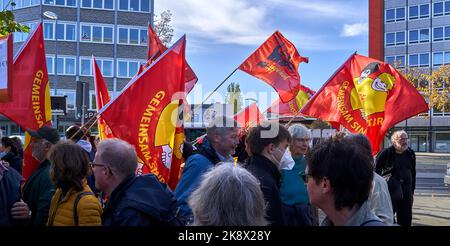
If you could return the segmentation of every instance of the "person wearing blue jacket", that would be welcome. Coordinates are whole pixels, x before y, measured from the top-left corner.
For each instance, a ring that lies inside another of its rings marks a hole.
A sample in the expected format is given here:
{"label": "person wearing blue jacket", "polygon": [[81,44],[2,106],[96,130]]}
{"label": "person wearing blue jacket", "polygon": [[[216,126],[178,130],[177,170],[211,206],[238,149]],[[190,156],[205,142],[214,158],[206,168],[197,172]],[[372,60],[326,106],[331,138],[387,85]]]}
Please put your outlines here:
{"label": "person wearing blue jacket", "polygon": [[239,142],[239,128],[236,121],[230,118],[223,116],[218,116],[212,121],[211,121],[207,129],[207,134],[202,143],[198,148],[198,152],[188,157],[183,170],[181,178],[175,190],[175,195],[177,199],[177,203],[180,208],[180,213],[185,217],[190,218],[189,221],[192,222],[192,211],[188,204],[188,199],[191,194],[199,185],[203,174],[220,162],[233,162],[233,158],[232,155]]}

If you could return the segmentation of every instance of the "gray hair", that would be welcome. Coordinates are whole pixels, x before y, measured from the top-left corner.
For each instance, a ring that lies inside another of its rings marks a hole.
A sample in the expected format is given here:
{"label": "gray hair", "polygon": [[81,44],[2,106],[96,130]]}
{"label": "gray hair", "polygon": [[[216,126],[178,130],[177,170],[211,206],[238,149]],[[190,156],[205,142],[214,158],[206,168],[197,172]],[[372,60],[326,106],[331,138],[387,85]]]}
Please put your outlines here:
{"label": "gray hair", "polygon": [[216,116],[209,124],[206,130],[207,135],[215,134],[219,134],[222,135],[231,130],[233,130],[239,127],[238,123],[233,119],[225,116]]}
{"label": "gray hair", "polygon": [[242,167],[236,166],[232,163],[222,163],[204,174],[200,185],[191,195],[188,201],[194,215],[194,225],[205,226],[264,226],[268,224],[265,218],[266,213],[265,211],[266,207],[264,197],[258,181],[252,174]]}
{"label": "gray hair", "polygon": [[116,138],[110,139],[102,140],[99,144],[97,148],[97,155],[101,155],[99,157],[100,161],[105,163],[109,165],[112,170],[114,174],[118,175],[120,178],[124,178],[130,175],[135,173],[137,166],[137,156],[134,147],[128,143],[122,140]]}
{"label": "gray hair", "polygon": [[294,124],[290,126],[289,126],[288,130],[292,138],[304,138],[308,137],[309,138],[311,137],[311,133],[309,129],[302,124]]}
{"label": "gray hair", "polygon": [[397,142],[397,140],[400,136],[404,134],[409,135],[405,132],[407,131],[401,130],[397,130],[399,131],[396,131],[392,134],[391,139],[391,143],[394,144],[392,143]]}

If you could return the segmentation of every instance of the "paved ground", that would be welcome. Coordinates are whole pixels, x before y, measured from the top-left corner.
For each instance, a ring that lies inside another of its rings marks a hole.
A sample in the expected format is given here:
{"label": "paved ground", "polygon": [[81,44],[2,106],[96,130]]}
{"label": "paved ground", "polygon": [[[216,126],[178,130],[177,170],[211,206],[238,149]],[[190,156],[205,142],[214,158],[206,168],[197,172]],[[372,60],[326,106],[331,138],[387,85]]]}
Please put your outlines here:
{"label": "paved ground", "polygon": [[450,197],[446,196],[414,196],[413,219],[413,226],[450,226]]}

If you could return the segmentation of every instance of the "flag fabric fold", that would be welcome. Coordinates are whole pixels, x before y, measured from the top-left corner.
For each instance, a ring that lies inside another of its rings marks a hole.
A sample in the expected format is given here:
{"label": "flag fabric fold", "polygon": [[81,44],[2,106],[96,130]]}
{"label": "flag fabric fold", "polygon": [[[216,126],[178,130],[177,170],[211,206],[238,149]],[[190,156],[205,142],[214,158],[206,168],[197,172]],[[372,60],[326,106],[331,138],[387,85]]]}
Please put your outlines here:
{"label": "flag fabric fold", "polygon": [[[5,103],[0,103],[0,113],[16,123],[23,129],[28,130],[36,130],[43,126],[47,126],[51,125],[51,119],[52,115],[51,111],[50,92],[46,61],[42,23],[40,23],[18,52],[14,60],[13,69],[13,78],[11,100]],[[39,164],[35,159],[31,157],[30,138],[26,137],[26,141],[24,145],[24,155],[23,176],[26,180],[37,167]]]}
{"label": "flag fabric fold", "polygon": [[[153,62],[162,54],[167,50],[167,47],[163,44],[158,36],[153,29],[149,23],[148,28],[148,45],[149,43],[147,58],[148,61],[147,66]],[[187,95],[190,91],[191,91],[197,82],[198,80],[197,76],[187,62],[186,61],[185,82],[185,87],[184,89]]]}
{"label": "flag fabric fold", "polygon": [[268,109],[267,112],[281,116],[300,116],[299,111],[315,93],[316,92],[307,87],[300,84],[300,88],[298,93],[295,98],[287,103],[283,103],[280,99],[275,100],[272,104]]}
{"label": "flag fabric fold", "polygon": [[147,173],[152,172],[163,182],[170,183],[170,177],[178,177],[179,167],[178,163],[182,158],[182,144],[185,135],[175,128],[179,123],[179,106],[183,97],[172,97],[176,94],[184,94],[184,76],[186,64],[185,59],[185,38],[183,37],[138,76],[132,79],[119,95],[102,108],[99,112],[110,128],[115,136],[128,142],[135,147],[139,160],[143,165],[138,172]]}
{"label": "flag fabric fold", "polygon": [[[93,56],[92,60],[94,75],[94,84],[96,99],[97,112],[105,105],[111,100],[104,78],[101,73],[100,69],[97,63],[95,58]],[[114,137],[111,130],[101,116],[99,116],[98,121],[98,126],[99,136],[101,140]]]}
{"label": "flag fabric fold", "polygon": [[398,123],[413,116],[428,110],[428,106],[423,97],[414,86],[409,83],[406,79],[389,64],[364,56],[354,54],[349,58],[308,102],[301,110],[301,113],[322,119],[329,122],[334,122],[334,127],[338,123],[353,133],[363,133],[368,137],[372,145],[374,155],[380,150],[380,146],[387,131]]}
{"label": "flag fabric fold", "polygon": [[239,69],[265,82],[274,88],[279,95],[282,102],[286,103],[295,98],[300,88],[300,76],[298,72],[298,67],[300,62],[308,62],[308,58],[300,56],[295,46],[278,31],[277,31],[272,35],[251,55],[239,66]]}

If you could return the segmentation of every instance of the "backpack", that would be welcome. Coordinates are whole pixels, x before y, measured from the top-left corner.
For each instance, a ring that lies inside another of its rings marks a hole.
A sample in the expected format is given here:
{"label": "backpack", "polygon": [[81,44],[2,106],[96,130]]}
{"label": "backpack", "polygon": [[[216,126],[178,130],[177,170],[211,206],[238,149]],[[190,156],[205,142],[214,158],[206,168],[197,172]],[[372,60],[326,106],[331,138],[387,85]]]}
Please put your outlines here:
{"label": "backpack", "polygon": [[80,200],[85,196],[90,195],[94,196],[96,195],[92,192],[88,191],[83,191],[85,192],[80,192],[77,196],[74,202],[73,215],[74,221],[74,225],[77,226],[79,225],[77,207]]}

